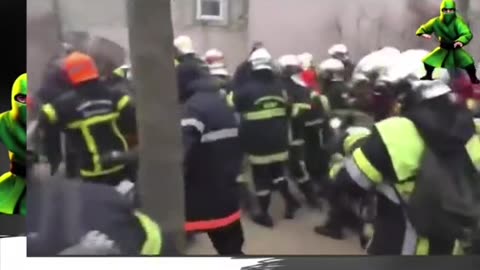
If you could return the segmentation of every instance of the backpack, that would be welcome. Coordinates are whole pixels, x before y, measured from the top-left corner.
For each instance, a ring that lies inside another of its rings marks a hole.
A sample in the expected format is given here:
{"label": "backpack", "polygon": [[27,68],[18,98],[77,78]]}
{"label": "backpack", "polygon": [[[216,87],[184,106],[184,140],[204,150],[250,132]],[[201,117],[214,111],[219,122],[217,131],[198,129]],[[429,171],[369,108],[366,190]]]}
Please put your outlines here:
{"label": "backpack", "polygon": [[432,239],[467,239],[471,238],[471,233],[479,230],[480,212],[480,173],[477,172],[471,160],[466,151],[453,156],[438,155],[426,146],[421,166],[416,178],[415,187],[410,197],[408,202],[403,201],[396,190],[397,194],[406,210],[407,215],[411,223],[419,235]]}

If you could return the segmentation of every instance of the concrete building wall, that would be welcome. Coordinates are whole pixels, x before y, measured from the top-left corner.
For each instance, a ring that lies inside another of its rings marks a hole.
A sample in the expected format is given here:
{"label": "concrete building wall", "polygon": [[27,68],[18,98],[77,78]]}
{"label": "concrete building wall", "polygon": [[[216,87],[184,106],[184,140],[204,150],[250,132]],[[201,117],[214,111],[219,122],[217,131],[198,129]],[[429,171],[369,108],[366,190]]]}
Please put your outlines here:
{"label": "concrete building wall", "polygon": [[[228,20],[222,23],[206,23],[196,20],[196,0],[172,0],[172,18],[175,35],[189,35],[195,42],[196,49],[199,53],[203,53],[210,48],[215,47],[225,52],[228,61],[232,63],[238,63],[244,58],[248,45],[245,40],[247,39],[246,13],[249,12],[245,4],[249,1],[243,0],[228,1],[227,10],[227,16]],[[113,41],[121,45],[128,50],[128,31],[126,25],[126,11],[125,0],[84,0],[80,1],[62,0],[58,0],[64,32],[73,31],[84,31],[88,30],[90,34],[104,37]]]}
{"label": "concrete building wall", "polygon": [[248,9],[247,0],[231,0],[227,1],[227,21],[219,23],[208,23],[196,21],[196,0],[174,0],[172,6],[172,18],[175,35],[189,35],[194,41],[197,52],[202,54],[207,50],[211,48],[216,48],[221,50],[225,53],[227,64],[231,70],[240,62],[243,61],[248,51],[249,43],[248,45],[247,19]]}
{"label": "concrete building wall", "polygon": [[[183,34],[191,36],[199,53],[204,53],[207,49],[215,47],[224,51],[231,68],[244,59],[252,42],[256,40],[264,41],[274,56],[289,53],[300,53],[306,51],[313,53],[318,60],[327,57],[327,49],[334,43],[344,43],[350,48],[353,59],[358,59],[370,51],[383,46],[394,46],[400,49],[419,48],[433,49],[436,45],[434,42],[423,40],[415,36],[416,29],[430,17],[438,15],[440,0],[401,0],[395,1],[373,0],[228,0],[228,21],[217,24],[199,22],[196,18],[196,0],[172,0],[172,17],[175,35]],[[126,26],[126,13],[125,0],[84,0],[80,1],[58,0],[64,31],[88,31],[94,35],[99,35],[118,43],[128,50],[128,32]],[[467,48],[476,58],[480,60],[480,1],[469,0],[470,5],[466,8],[468,0],[458,0],[460,9],[465,13],[467,9],[475,39]],[[49,0],[33,0],[38,9]]]}
{"label": "concrete building wall", "polygon": [[[262,39],[275,56],[286,53],[297,53],[305,51],[309,51],[318,58],[327,57],[327,49],[334,43],[344,43],[351,49],[352,57],[356,59],[376,48],[384,46],[392,46],[402,49],[417,47],[429,49],[435,47],[435,43],[419,39],[415,35],[416,29],[431,17],[438,15],[441,0],[401,0],[395,1],[373,0],[256,0],[250,2],[249,25],[249,41]],[[479,60],[480,56],[480,8],[480,1],[470,1],[470,14],[472,29],[478,38],[468,48]]]}

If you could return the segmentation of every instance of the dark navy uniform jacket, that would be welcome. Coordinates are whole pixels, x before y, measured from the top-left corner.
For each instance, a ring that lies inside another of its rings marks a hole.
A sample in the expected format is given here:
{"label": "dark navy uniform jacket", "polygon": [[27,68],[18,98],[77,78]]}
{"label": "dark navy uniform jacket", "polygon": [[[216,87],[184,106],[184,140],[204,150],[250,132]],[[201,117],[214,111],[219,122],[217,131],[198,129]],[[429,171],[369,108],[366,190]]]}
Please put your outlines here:
{"label": "dark navy uniform jacket", "polygon": [[205,231],[225,227],[239,220],[240,216],[238,200],[235,181],[240,171],[242,154],[239,144],[238,131],[238,126],[233,109],[229,107],[225,98],[220,92],[220,87],[211,75],[200,72],[189,82],[183,82],[185,86],[180,94],[183,111],[183,116],[181,121],[184,150],[184,158],[183,167],[185,184],[186,214],[187,221],[185,227],[186,231]]}

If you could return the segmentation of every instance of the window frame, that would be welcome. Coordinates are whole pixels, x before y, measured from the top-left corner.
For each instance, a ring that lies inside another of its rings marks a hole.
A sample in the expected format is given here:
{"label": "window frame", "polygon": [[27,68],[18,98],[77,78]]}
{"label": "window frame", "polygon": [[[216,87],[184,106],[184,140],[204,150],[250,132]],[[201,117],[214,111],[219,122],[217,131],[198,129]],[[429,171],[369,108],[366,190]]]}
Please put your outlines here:
{"label": "window frame", "polygon": [[[228,1],[226,0],[196,0],[196,19],[200,21],[207,21],[222,22],[227,20]],[[203,15],[202,12],[202,2],[204,1],[215,1],[219,3],[220,7],[220,13],[218,16],[212,15]]]}

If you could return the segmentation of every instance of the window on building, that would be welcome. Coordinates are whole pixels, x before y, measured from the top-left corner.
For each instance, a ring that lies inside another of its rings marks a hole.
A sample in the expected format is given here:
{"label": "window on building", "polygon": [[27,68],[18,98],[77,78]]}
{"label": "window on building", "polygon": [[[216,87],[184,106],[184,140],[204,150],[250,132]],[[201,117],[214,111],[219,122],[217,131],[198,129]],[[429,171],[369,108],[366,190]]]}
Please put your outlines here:
{"label": "window on building", "polygon": [[226,7],[227,1],[225,0],[197,0],[197,19],[200,20],[222,21],[226,19]]}

